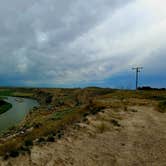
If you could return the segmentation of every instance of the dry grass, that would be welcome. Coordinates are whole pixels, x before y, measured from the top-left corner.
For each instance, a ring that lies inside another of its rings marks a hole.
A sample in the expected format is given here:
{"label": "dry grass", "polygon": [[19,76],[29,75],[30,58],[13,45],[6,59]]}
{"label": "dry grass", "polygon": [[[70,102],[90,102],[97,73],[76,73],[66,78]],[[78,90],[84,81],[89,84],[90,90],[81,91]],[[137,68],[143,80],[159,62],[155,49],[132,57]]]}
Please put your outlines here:
{"label": "dry grass", "polygon": [[[76,109],[69,114],[69,113],[66,113],[66,115],[63,111],[62,114],[59,114],[58,113],[58,118],[53,119],[51,120],[48,119],[43,122],[41,118],[41,121],[40,121],[42,125],[38,125],[38,127],[33,127],[33,130],[29,132],[22,135],[19,135],[10,139],[2,144],[0,144],[0,155],[6,155],[6,154],[11,152],[12,151],[19,151],[26,141],[27,140],[34,140],[44,136],[47,136],[53,133],[56,135],[56,133],[57,135],[59,130],[63,130],[67,127],[75,122],[79,121],[83,116],[85,109]],[[52,115],[55,116],[55,114]],[[59,115],[61,116],[60,118]],[[48,117],[50,117],[49,115]],[[31,125],[30,126],[31,128]]]}
{"label": "dry grass", "polygon": [[106,122],[102,122],[100,123],[95,126],[97,130],[98,133],[103,133],[109,130],[109,127],[107,123]]}
{"label": "dry grass", "polygon": [[[160,101],[162,99],[166,98],[166,91],[124,91],[96,88],[87,88],[82,90],[80,89],[44,89],[29,91],[25,91],[11,92],[17,96],[25,96],[29,97],[34,96],[34,93],[39,100],[44,101],[48,94],[53,96],[51,104],[56,108],[51,111],[47,109],[47,104],[43,109],[42,107],[30,113],[20,127],[14,130],[21,130],[23,126],[26,126],[27,131],[23,134],[18,135],[1,143],[0,144],[0,155],[4,155],[9,152],[21,149],[27,139],[32,141],[41,138],[46,137],[53,133],[57,135],[60,130],[63,130],[72,124],[86,117],[87,115],[92,114],[94,115],[105,110],[109,110],[110,119],[101,115],[100,119],[103,119],[103,122],[97,125],[96,128],[99,133],[103,133],[109,129],[107,121],[111,122],[114,126],[120,126],[118,120],[123,118],[115,113],[120,110],[127,111],[129,106],[138,105],[142,105]],[[160,105],[160,108],[163,108],[163,105]],[[61,103],[58,101],[63,101]],[[42,92],[42,99],[41,97]]]}
{"label": "dry grass", "polygon": [[20,97],[32,98],[33,97],[33,93],[28,92],[30,93],[20,92],[15,92],[11,95],[15,96]]}

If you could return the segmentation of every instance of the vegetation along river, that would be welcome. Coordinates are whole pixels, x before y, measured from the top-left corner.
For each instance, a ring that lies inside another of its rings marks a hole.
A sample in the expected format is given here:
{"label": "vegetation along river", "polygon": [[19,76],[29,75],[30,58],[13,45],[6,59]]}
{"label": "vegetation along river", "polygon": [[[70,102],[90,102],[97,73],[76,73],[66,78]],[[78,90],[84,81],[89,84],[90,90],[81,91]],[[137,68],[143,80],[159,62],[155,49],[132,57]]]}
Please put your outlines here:
{"label": "vegetation along river", "polygon": [[5,112],[6,113],[0,114],[0,133],[5,130],[16,125],[23,120],[26,115],[32,108],[37,106],[39,105],[37,101],[32,99],[23,98],[15,97],[7,97],[6,96],[5,101],[12,104],[12,108]]}

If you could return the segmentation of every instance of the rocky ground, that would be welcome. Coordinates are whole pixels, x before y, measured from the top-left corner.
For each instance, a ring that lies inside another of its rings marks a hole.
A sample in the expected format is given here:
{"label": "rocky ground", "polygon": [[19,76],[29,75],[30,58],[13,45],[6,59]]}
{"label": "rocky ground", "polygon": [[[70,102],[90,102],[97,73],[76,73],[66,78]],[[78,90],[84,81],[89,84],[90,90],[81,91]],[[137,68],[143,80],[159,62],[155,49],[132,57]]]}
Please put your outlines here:
{"label": "rocky ground", "polygon": [[39,145],[35,145],[32,149],[30,154],[21,155],[16,158],[10,158],[6,161],[1,158],[0,165],[3,166],[68,166],[72,165],[77,166],[137,166],[166,166],[166,114],[158,112],[154,106],[148,105],[143,105],[141,106],[130,106],[124,109],[120,109],[108,108],[103,110],[95,115],[89,115],[86,121],[80,123],[74,124],[71,128],[67,130],[63,138],[56,141],[52,143],[46,143]]}

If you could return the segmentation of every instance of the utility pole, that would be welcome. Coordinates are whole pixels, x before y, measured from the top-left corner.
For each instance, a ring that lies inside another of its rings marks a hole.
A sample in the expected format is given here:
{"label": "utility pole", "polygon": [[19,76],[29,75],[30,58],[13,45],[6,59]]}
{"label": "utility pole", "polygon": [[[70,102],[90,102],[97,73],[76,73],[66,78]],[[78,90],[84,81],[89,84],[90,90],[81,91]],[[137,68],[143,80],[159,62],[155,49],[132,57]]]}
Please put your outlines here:
{"label": "utility pole", "polygon": [[131,69],[136,71],[136,91],[138,88],[138,79],[139,77],[138,76],[141,71],[143,68],[144,67],[136,67]]}

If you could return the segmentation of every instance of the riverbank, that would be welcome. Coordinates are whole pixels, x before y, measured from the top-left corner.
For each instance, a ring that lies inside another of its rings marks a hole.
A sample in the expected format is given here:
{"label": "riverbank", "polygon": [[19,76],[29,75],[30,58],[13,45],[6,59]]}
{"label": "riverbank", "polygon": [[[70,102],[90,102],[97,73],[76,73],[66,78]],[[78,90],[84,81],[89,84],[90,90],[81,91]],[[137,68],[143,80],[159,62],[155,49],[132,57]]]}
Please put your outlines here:
{"label": "riverbank", "polygon": [[22,98],[18,97],[8,96],[7,98],[6,96],[5,102],[12,104],[12,108],[11,108],[6,112],[0,115],[0,135],[7,132],[9,129],[16,128],[16,126],[20,124],[20,123],[26,116],[31,109],[38,106],[38,104],[36,100],[34,100],[26,98]]}
{"label": "riverbank", "polygon": [[[66,157],[76,165],[82,160],[83,165],[87,165],[85,159],[87,159],[86,154],[93,158],[95,163],[97,161],[94,156],[98,156],[101,162],[108,162],[113,159],[116,161],[118,153],[116,157],[117,150],[121,150],[118,144],[123,144],[122,147],[126,147],[126,149],[129,153],[128,158],[134,150],[137,150],[135,146],[131,150],[129,145],[125,146],[128,142],[122,143],[129,134],[137,134],[138,138],[136,137],[133,138],[133,143],[146,138],[149,138],[146,132],[152,132],[153,141],[160,139],[157,135],[155,137],[155,125],[150,127],[148,121],[152,122],[152,124],[158,124],[160,134],[158,135],[166,138],[166,134],[161,131],[166,127],[166,124],[163,118],[166,114],[160,113],[161,105],[159,108],[159,103],[166,100],[166,91],[122,91],[109,89],[95,88],[86,88],[84,89],[34,89],[33,92],[34,97],[39,99],[42,104],[39,108],[35,108],[28,114],[23,122],[16,128],[1,137],[0,142],[0,155],[7,159],[6,163],[18,163],[19,159],[24,159],[29,161],[30,157],[34,165],[41,165],[41,161],[46,162],[54,162],[55,160],[58,165],[58,157],[59,157],[61,162],[67,165]],[[65,151],[70,151],[65,147],[67,143],[65,140],[68,140],[71,144],[72,153],[70,157],[69,152],[64,156],[63,155]],[[139,133],[141,129],[140,121],[144,121],[142,128],[145,128],[144,133]],[[100,153],[96,154],[92,147],[101,148]],[[82,139],[78,139],[78,141],[75,145],[71,143],[77,138],[79,138],[80,134]],[[78,150],[85,153],[81,153],[82,159],[77,156]],[[112,140],[109,144],[103,146],[104,142],[110,142],[107,140]],[[48,159],[48,153],[53,156],[58,156]],[[98,139],[103,134],[103,144],[100,139]],[[140,150],[145,148],[142,141],[139,143],[143,145]],[[116,137],[121,140],[122,142],[116,142]],[[10,159],[10,157],[16,157],[21,156],[17,159]],[[56,149],[60,150],[59,155],[56,153]],[[22,160],[23,165],[28,165],[28,162],[26,163]],[[72,160],[72,158],[78,158],[79,161]],[[89,158],[87,161],[95,165]],[[132,121],[131,116],[134,116],[136,119]],[[159,153],[159,149],[154,152],[155,154]],[[163,142],[160,145],[166,148]],[[83,132],[77,128],[83,128]],[[86,144],[78,144],[83,141]],[[111,154],[115,156],[111,160]],[[124,123],[129,127],[125,128]],[[47,153],[44,149],[49,149]],[[44,156],[42,161],[40,156]],[[147,146],[153,146],[151,143]],[[124,161],[123,155],[121,161]],[[136,120],[137,124],[133,124]],[[134,126],[133,130],[130,126]],[[73,134],[73,130],[77,132]],[[72,135],[68,137],[68,133]],[[87,144],[90,140],[91,144]],[[48,148],[52,146],[52,150]],[[110,153],[110,157],[106,155]],[[100,119],[99,121],[94,120],[96,119]],[[26,156],[22,157],[24,153]],[[146,152],[148,153],[148,147]]]}
{"label": "riverbank", "polygon": [[2,114],[6,112],[7,111],[12,108],[12,104],[9,103],[1,99],[0,100],[0,114]]}
{"label": "riverbank", "polygon": [[[128,110],[121,109],[117,110],[113,108],[108,108],[103,110],[95,115],[88,115],[86,121],[77,123],[69,127],[61,138],[49,139],[49,141],[43,140],[39,143],[34,143],[30,153],[26,153],[15,158],[10,158],[6,160],[1,160],[3,166],[20,166],[18,165],[31,166],[33,165],[38,166],[52,165],[61,166],[79,166],[111,166],[109,165],[118,166],[124,165],[131,166],[136,165],[141,166],[145,166],[157,165],[164,166],[166,162],[166,146],[165,135],[166,115],[156,111],[155,108],[149,105],[143,105],[145,106],[128,107]],[[29,146],[33,145],[29,142]]]}

